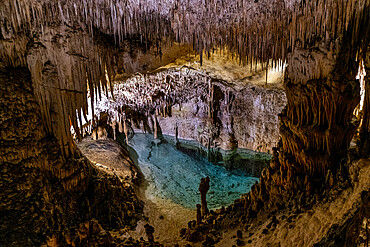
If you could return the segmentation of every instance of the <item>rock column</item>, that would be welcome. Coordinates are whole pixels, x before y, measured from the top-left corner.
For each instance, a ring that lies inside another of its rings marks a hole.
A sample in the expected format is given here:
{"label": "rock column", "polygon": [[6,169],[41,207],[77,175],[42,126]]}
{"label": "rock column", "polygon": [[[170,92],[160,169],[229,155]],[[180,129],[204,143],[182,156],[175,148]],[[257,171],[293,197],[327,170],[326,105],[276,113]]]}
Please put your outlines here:
{"label": "rock column", "polygon": [[201,183],[200,181],[199,189],[201,196],[201,212],[203,216],[209,215],[208,214],[209,212],[207,206],[206,195],[208,191],[210,186],[209,185],[210,180],[208,176],[204,178],[201,178]]}
{"label": "rock column", "polygon": [[196,205],[197,209],[196,222],[197,225],[201,224],[202,220],[201,207],[201,205],[199,204]]}
{"label": "rock column", "polygon": [[127,121],[125,117],[123,121],[124,121],[124,132],[126,140],[126,144],[128,145],[129,144],[128,135],[128,130]]}
{"label": "rock column", "polygon": [[[337,169],[342,159],[346,157],[346,152],[357,127],[352,122],[354,108],[359,102],[359,83],[355,78],[358,65],[345,54],[341,54],[341,58],[336,60],[332,52],[320,47],[321,53],[304,49],[298,49],[291,55],[290,62],[285,73],[284,84],[287,96],[287,105],[279,116],[281,139],[278,146],[279,152],[275,150],[274,157],[269,170],[262,174],[261,183],[261,191],[266,186],[268,190],[269,185],[264,183],[265,179],[269,180],[274,172],[274,191],[278,193],[280,185],[288,189],[299,186],[298,183],[307,177],[322,181],[316,183],[321,185],[328,171]],[[301,61],[297,65],[295,61]]]}

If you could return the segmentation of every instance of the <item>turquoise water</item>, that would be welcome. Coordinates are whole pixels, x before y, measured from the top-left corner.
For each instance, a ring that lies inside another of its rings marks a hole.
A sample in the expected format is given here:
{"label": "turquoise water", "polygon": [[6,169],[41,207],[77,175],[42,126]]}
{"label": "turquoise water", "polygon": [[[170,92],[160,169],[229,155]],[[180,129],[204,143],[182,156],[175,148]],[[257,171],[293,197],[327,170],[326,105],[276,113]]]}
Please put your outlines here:
{"label": "turquoise water", "polygon": [[229,205],[242,194],[248,192],[253,184],[258,180],[258,178],[245,176],[242,172],[235,171],[231,172],[220,166],[214,165],[203,158],[199,157],[192,157],[176,149],[173,144],[167,143],[155,144],[152,134],[135,134],[129,142],[131,156],[140,168],[145,177],[148,186],[146,192],[146,196],[150,199],[154,197],[170,200],[185,207],[194,209],[199,202],[200,204],[199,184],[201,177],[210,176],[210,189],[207,195],[208,208],[212,209]]}

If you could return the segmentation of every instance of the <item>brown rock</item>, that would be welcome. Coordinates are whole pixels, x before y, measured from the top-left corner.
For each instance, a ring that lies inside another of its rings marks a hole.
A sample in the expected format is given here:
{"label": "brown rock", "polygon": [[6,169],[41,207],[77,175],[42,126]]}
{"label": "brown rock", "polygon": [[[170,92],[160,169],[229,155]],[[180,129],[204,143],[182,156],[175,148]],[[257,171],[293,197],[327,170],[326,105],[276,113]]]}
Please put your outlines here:
{"label": "brown rock", "polygon": [[202,220],[201,207],[201,205],[199,204],[196,205],[197,209],[197,212],[196,217],[197,225],[201,224]]}
{"label": "brown rock", "polygon": [[201,195],[201,212],[204,218],[207,214],[208,216],[209,211],[207,206],[206,195],[208,191],[210,186],[209,185],[210,180],[208,176],[206,178],[202,178],[199,186],[199,190]]}
{"label": "brown rock", "polygon": [[149,242],[154,242],[154,236],[153,234],[155,230],[154,231],[154,227],[148,224],[146,224],[145,226],[144,224],[145,231]]}

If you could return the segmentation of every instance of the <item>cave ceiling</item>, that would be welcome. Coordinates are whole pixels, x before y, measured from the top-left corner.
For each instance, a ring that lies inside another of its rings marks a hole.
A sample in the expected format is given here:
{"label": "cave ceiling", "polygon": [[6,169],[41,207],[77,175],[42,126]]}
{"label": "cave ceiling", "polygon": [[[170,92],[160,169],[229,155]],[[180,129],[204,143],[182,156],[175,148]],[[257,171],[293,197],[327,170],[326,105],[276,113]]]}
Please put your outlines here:
{"label": "cave ceiling", "polygon": [[[270,63],[272,67],[280,66],[282,60],[287,62],[287,71],[292,82],[299,83],[327,77],[335,71],[351,71],[353,66],[366,52],[369,36],[369,0],[350,0],[346,1],[328,0],[307,1],[291,0],[255,0],[251,1],[237,0],[159,0],[138,1],[134,0],[18,0],[3,0],[0,9],[0,65],[14,67],[21,66],[28,67],[32,76],[34,93],[42,111],[42,117],[48,131],[56,136],[63,148],[64,154],[68,154],[72,142],[69,132],[70,123],[78,131],[78,122],[88,112],[87,89],[93,99],[104,91],[108,91],[110,83],[117,75],[126,76],[138,72],[144,73],[172,63],[185,63],[198,61],[198,66],[205,64],[204,71],[217,71],[223,63],[225,71],[232,70],[236,73],[227,73],[215,72],[215,75],[231,80],[248,80],[255,75],[231,69],[237,65],[245,66],[245,71],[261,71],[264,64]],[[235,64],[212,61],[213,53],[222,52],[232,58]],[[348,66],[338,68],[344,64]]]}

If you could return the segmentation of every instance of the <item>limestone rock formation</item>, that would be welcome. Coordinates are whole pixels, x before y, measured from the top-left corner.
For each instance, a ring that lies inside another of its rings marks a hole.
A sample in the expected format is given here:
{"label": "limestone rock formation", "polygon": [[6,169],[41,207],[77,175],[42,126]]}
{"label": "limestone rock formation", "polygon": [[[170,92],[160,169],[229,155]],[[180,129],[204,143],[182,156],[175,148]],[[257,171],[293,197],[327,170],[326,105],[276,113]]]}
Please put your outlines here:
{"label": "limestone rock formation", "polygon": [[370,55],[368,52],[367,55],[363,61],[364,61],[364,69],[366,74],[364,79],[365,81],[365,94],[364,99],[363,114],[363,118],[361,127],[360,140],[359,146],[362,157],[366,157],[365,158],[369,157],[370,153],[370,133],[369,135],[370,129],[370,115],[369,117],[370,111]]}
{"label": "limestone rock formation", "polygon": [[203,216],[207,216],[209,212],[207,205],[207,201],[206,197],[207,193],[209,190],[210,185],[209,184],[210,180],[209,177],[204,177],[206,178],[202,178],[199,186],[199,190],[201,197],[201,212]]}
{"label": "limestone rock formation", "polygon": [[197,214],[196,219],[197,225],[201,224],[202,220],[202,219],[201,204],[198,204],[196,205],[197,209]]}
{"label": "limestone rock formation", "polygon": [[95,218],[106,230],[134,226],[142,211],[142,204],[137,198],[132,187],[128,184],[124,184],[115,176],[109,175],[94,168],[89,161],[76,149],[73,156],[63,161],[57,140],[52,136],[48,134],[41,119],[40,109],[34,98],[31,85],[31,76],[27,68],[19,68],[17,69],[8,69],[0,72],[0,85],[1,89],[0,112],[1,139],[0,152],[0,186],[3,190],[0,194],[0,213],[2,217],[0,225],[0,245],[7,246],[39,246],[49,241],[62,245],[74,243],[78,245],[87,240],[77,230],[79,224]]}
{"label": "limestone rock formation", "polygon": [[[161,0],[144,2],[130,1],[88,1],[56,0],[47,2],[31,1],[3,1],[0,14],[2,22],[1,29],[1,59],[4,64],[10,66],[28,65],[33,76],[34,88],[49,132],[53,131],[67,155],[70,143],[68,118],[79,133],[77,121],[81,115],[80,111],[87,112],[86,93],[86,81],[88,81],[90,93],[93,100],[100,91],[99,85],[107,86],[106,73],[110,81],[118,71],[117,66],[120,58],[117,46],[137,39],[146,51],[156,47],[156,54],[163,55],[162,46],[176,41],[192,45],[202,58],[203,51],[209,56],[214,48],[227,49],[245,64],[268,64],[271,58],[273,67],[279,59],[287,60],[289,73],[293,81],[304,82],[314,79],[326,78],[331,71],[330,64],[342,47],[342,40],[348,37],[350,45],[351,64],[367,45],[367,41],[362,34],[368,31],[368,0],[339,2],[335,0],[305,1],[292,0],[272,1],[215,1],[211,2],[195,1],[173,1]],[[314,42],[324,44],[324,52],[313,52],[314,59],[305,60],[306,55],[300,51],[313,46]],[[111,37],[104,47],[95,45],[103,33]],[[47,78],[50,73],[57,75],[57,81],[53,82]],[[123,63],[125,69],[132,64],[131,60]],[[50,104],[54,105],[55,111],[51,111]],[[43,84],[48,85],[47,90],[43,90]],[[109,43],[111,48],[106,49]]]}
{"label": "limestone rock formation", "polygon": [[144,227],[147,235],[148,241],[152,243],[153,241],[154,243],[154,235],[153,237],[154,230],[153,226],[152,226],[148,224],[147,223]]}
{"label": "limestone rock formation", "polygon": [[[119,227],[135,221],[135,211],[141,207],[130,189],[124,189],[118,179],[100,173],[77,151],[70,131],[72,126],[79,140],[83,132],[82,118],[89,114],[87,99],[90,94],[91,110],[103,91],[107,92],[116,75],[128,76],[133,73],[151,71],[174,60],[170,55],[176,41],[184,46],[179,55],[191,47],[199,54],[202,65],[204,55],[211,56],[215,49],[224,50],[252,70],[258,66],[265,67],[267,73],[269,66],[276,67],[278,61],[286,61],[287,65],[284,81],[288,106],[280,114],[280,139],[271,164],[262,173],[260,181],[248,194],[225,211],[235,213],[224,217],[211,213],[203,228],[207,234],[202,237],[200,227],[195,226],[188,238],[204,241],[205,245],[213,243],[218,236],[209,234],[217,225],[212,222],[233,222],[241,215],[247,221],[259,217],[262,209],[280,210],[282,198],[290,209],[300,212],[301,206],[319,201],[316,197],[333,186],[348,188],[347,150],[357,127],[352,119],[354,109],[359,101],[359,85],[355,78],[359,62],[364,61],[367,73],[369,66],[368,50],[370,39],[370,0],[319,0],[315,1],[295,0],[177,0],[153,0],[147,1],[125,0],[53,0],[49,1],[29,0],[3,0],[0,4],[0,67],[27,67],[30,74],[23,69],[17,72],[1,74],[1,133],[1,181],[1,215],[6,215],[0,238],[5,244],[38,245],[47,241],[76,242],[76,232],[65,230],[81,222],[87,222],[95,216],[103,226]],[[208,126],[203,143],[211,147],[219,136],[227,149],[235,148],[237,139],[244,140],[236,136],[234,127],[237,120],[226,114],[221,122],[220,113],[231,112],[236,97],[233,90],[225,90],[208,79],[208,87],[203,99]],[[161,104],[148,114],[146,106],[144,114],[134,108],[135,120],[146,119],[144,129],[150,124],[158,126],[156,116],[172,116],[170,104]],[[366,92],[360,144],[361,156],[368,156],[369,106],[368,73],[366,77]],[[150,101],[172,102],[159,93]],[[91,125],[96,128],[95,115],[92,109]],[[120,115],[131,109],[117,109]],[[31,221],[35,223],[35,228],[27,227]],[[263,235],[269,235],[267,228],[262,230]],[[267,150],[273,143],[263,144]],[[91,229],[100,228],[92,222]],[[5,229],[13,229],[10,235]],[[20,219],[12,225],[13,219]],[[224,109],[220,101],[225,101]]]}
{"label": "limestone rock formation", "polygon": [[162,133],[183,139],[196,140],[204,146],[218,147],[224,150],[233,150],[237,148],[246,148],[263,152],[270,152],[272,147],[276,145],[279,137],[277,116],[281,111],[286,102],[284,92],[278,88],[265,88],[258,86],[245,84],[241,85],[213,78],[190,67],[168,69],[155,73],[144,75],[135,75],[124,82],[116,83],[113,88],[114,100],[109,97],[103,97],[101,101],[96,104],[95,112],[99,115],[100,112],[107,112],[112,122],[116,122],[116,125],[122,125],[125,118],[135,127],[140,129],[144,132],[154,132],[154,127],[159,126]]}

